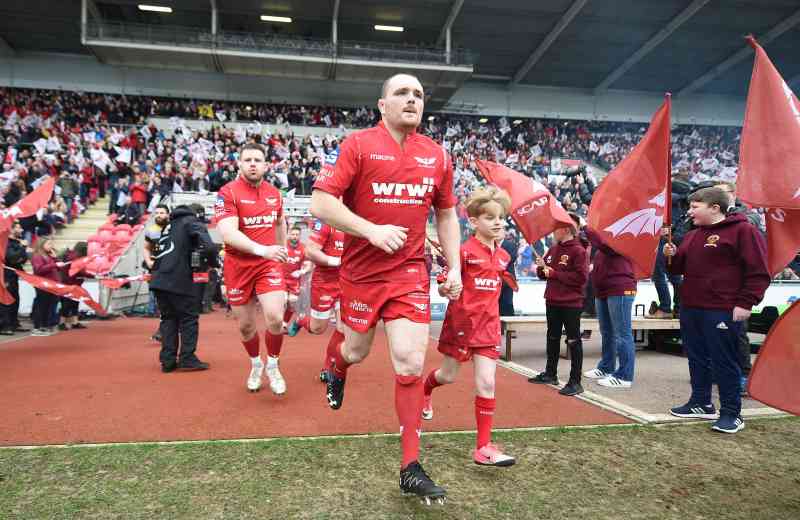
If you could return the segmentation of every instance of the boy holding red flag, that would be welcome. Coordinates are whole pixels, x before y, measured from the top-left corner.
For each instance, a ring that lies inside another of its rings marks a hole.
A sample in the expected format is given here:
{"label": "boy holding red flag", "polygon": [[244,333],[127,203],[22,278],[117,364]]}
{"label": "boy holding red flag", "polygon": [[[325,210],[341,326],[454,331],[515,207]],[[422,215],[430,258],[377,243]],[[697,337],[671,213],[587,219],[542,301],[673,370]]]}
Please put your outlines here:
{"label": "boy holding red flag", "polygon": [[684,405],[670,409],[671,415],[687,418],[717,418],[717,412],[711,401],[712,380],[716,379],[719,388],[720,402],[719,418],[712,426],[713,430],[725,433],[736,433],[745,427],[741,415],[741,369],[738,362],[738,339],[743,322],[750,316],[752,306],[761,301],[770,282],[766,259],[766,243],[759,231],[740,213],[726,214],[730,201],[727,193],[716,187],[700,189],[691,196],[689,214],[697,228],[688,233],[678,249],[670,242],[663,247],[664,256],[673,257],[668,269],[672,274],[684,274],[684,282],[681,287],[682,306],[680,315],[682,340],[687,352],[692,391],[689,401]]}

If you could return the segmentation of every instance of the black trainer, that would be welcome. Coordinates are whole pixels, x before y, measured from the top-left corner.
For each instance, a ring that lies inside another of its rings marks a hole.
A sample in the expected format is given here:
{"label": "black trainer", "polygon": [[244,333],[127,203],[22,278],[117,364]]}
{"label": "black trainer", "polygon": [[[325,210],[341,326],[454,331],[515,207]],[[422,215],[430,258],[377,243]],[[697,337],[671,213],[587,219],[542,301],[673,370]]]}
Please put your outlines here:
{"label": "black trainer", "polygon": [[162,372],[164,373],[168,373],[172,372],[176,370],[177,364],[173,362],[174,363],[162,363],[161,368]]}
{"label": "black trainer", "polygon": [[196,357],[185,361],[179,361],[176,368],[179,371],[198,371],[205,370],[209,369],[209,364],[200,360]]}
{"label": "black trainer", "polygon": [[563,388],[559,390],[559,394],[567,396],[572,396],[577,395],[584,392],[584,390],[580,383],[568,382]]}
{"label": "black trainer", "polygon": [[345,383],[345,379],[337,377],[332,370],[328,372],[326,382],[326,396],[330,407],[335,411],[342,407]]}
{"label": "black trainer", "polygon": [[549,375],[544,372],[542,372],[533,377],[529,378],[528,382],[532,383],[541,384],[546,384],[555,385],[560,384],[556,375]]}
{"label": "black trainer", "polygon": [[327,383],[329,377],[328,370],[323,368],[320,372],[319,376],[319,380],[324,383]]}
{"label": "black trainer", "polygon": [[446,490],[436,485],[426,473],[418,461],[413,461],[401,470],[399,483],[401,491],[404,495],[416,495],[427,505],[431,505],[433,502],[444,503],[446,496]]}

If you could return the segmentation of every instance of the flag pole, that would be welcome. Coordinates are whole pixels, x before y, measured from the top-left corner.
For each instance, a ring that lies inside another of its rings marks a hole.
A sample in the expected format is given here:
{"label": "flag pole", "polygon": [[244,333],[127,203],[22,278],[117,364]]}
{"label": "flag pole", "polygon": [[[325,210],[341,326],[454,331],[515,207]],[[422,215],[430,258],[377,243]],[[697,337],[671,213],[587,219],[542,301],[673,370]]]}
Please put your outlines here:
{"label": "flag pole", "polygon": [[[671,169],[672,154],[671,139],[671,92],[666,92],[665,97],[669,105],[669,110],[670,130],[668,134],[668,140],[667,144],[668,148],[667,167],[667,182],[665,196],[665,217],[667,232],[668,243],[672,244],[672,220],[671,216],[672,206],[672,193],[671,188],[672,184]],[[668,256],[666,260],[669,267],[671,264],[672,256]]]}

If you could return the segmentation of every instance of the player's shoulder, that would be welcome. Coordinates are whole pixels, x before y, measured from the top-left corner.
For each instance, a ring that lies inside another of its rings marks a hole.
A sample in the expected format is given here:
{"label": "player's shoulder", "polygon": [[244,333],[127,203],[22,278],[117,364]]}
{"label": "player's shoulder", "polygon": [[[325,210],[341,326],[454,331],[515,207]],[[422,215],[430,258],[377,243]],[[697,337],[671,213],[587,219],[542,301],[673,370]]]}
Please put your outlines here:
{"label": "player's shoulder", "polygon": [[239,181],[238,178],[227,183],[220,188],[218,192],[218,196],[227,198],[230,197]]}
{"label": "player's shoulder", "polygon": [[511,256],[506,250],[499,246],[497,246],[498,250],[497,252],[499,258],[506,261],[507,262],[511,260]]}
{"label": "player's shoulder", "polygon": [[415,138],[416,144],[421,147],[428,148],[434,151],[441,153],[445,151],[443,146],[439,143],[430,137],[426,135],[420,133],[416,133]]}

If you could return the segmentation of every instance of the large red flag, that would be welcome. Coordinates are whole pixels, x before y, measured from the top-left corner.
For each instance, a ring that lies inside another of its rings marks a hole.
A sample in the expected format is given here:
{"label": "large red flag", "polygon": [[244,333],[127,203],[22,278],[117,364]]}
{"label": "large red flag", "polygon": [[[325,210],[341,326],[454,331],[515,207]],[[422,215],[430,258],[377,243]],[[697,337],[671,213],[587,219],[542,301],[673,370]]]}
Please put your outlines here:
{"label": "large red flag", "polygon": [[97,258],[103,256],[99,254],[94,254],[78,258],[70,262],[70,266],[68,272],[70,277],[74,276],[87,268],[87,266]]}
{"label": "large red flag", "polygon": [[774,323],[761,348],[748,380],[748,392],[753,398],[768,405],[800,416],[800,300],[793,303]]}
{"label": "large red flag", "polygon": [[19,277],[35,288],[60,296],[66,297],[76,301],[84,303],[95,311],[97,314],[102,316],[106,314],[106,310],[97,302],[93,300],[86,289],[81,286],[75,285],[66,285],[53,280],[33,275],[21,270],[15,270]]}
{"label": "large red flag", "polygon": [[800,250],[800,210],[785,210],[781,208],[768,208],[765,215],[767,235],[768,255],[768,267],[770,274],[774,277],[784,269],[793,260]]}
{"label": "large red flag", "polygon": [[44,181],[34,190],[15,204],[9,208],[0,210],[0,228],[4,229],[10,228],[15,218],[16,219],[33,215],[41,208],[46,206],[49,202],[52,195],[55,183],[55,179],[51,177]]}
{"label": "large red flag", "polygon": [[648,278],[652,273],[660,238],[660,232],[665,222],[670,224],[671,196],[670,181],[671,169],[670,150],[671,96],[667,94],[664,103],[654,115],[647,132],[643,138],[625,159],[605,177],[593,196],[587,217],[588,225],[598,233],[605,244],[627,258],[633,263],[637,279]]}
{"label": "large red flag", "polygon": [[[4,274],[0,268],[0,304],[9,305],[13,303],[15,299],[8,291],[5,285],[4,278]],[[0,228],[0,265],[4,264],[10,229],[6,228]]]}
{"label": "large red flag", "polygon": [[524,175],[497,163],[479,160],[475,162],[483,177],[489,182],[506,191],[512,199],[511,216],[528,242],[533,243],[550,233],[557,228],[574,227],[574,223],[566,211],[544,185]]}
{"label": "large red flag", "polygon": [[737,197],[752,206],[791,209],[800,209],[800,103],[763,50],[753,38],[749,36],[748,41],[754,47],[756,55],[749,89],[740,145],[740,160],[737,178]]}

